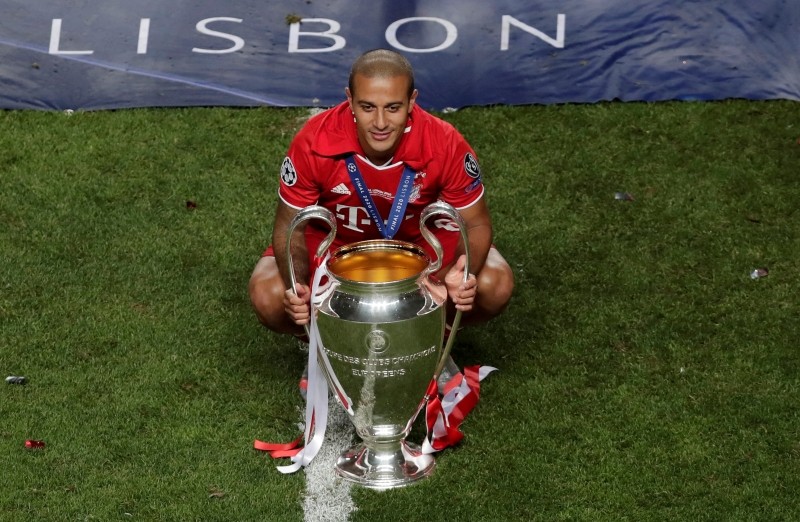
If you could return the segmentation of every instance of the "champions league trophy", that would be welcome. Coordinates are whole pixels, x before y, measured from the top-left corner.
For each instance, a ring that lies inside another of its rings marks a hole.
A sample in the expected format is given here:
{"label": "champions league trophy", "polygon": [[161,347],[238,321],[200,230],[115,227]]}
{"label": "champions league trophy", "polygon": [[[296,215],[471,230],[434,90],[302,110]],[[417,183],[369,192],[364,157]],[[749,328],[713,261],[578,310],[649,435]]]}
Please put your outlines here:
{"label": "champions league trophy", "polygon": [[[432,215],[444,215],[458,223],[469,267],[468,244],[465,225],[459,213],[451,205],[437,201],[424,209],[420,218],[420,230],[438,257],[432,261],[422,248],[410,243],[387,239],[356,242],[336,249],[318,269],[324,271],[316,288],[312,288],[312,308],[320,341],[317,356],[333,394],[348,414],[362,443],[343,452],[336,465],[336,473],[345,479],[369,488],[381,490],[405,486],[431,474],[435,465],[433,457],[405,440],[415,419],[424,406],[429,384],[437,379],[449,354],[455,336],[451,334],[444,348],[446,288],[429,280],[441,267],[443,251],[440,243],[425,225]],[[316,254],[324,256],[335,235],[336,223],[331,212],[319,206],[310,206],[300,211],[289,225],[287,247],[292,289],[297,285],[289,241],[297,225],[309,219],[322,219],[332,229]],[[457,311],[451,332],[456,332],[461,313]],[[468,276],[468,268],[464,269],[464,281]]]}

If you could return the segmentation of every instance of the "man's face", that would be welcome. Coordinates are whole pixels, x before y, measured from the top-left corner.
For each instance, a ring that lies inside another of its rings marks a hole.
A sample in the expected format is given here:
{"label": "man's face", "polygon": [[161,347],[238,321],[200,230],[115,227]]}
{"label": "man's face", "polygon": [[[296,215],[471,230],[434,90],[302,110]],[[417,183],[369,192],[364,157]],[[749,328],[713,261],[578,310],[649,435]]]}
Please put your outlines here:
{"label": "man's face", "polygon": [[404,76],[370,78],[357,74],[353,79],[353,92],[346,88],[347,98],[356,120],[359,142],[366,155],[374,164],[381,165],[391,159],[403,136],[409,114],[413,108],[417,94],[416,90],[408,97],[409,79]]}

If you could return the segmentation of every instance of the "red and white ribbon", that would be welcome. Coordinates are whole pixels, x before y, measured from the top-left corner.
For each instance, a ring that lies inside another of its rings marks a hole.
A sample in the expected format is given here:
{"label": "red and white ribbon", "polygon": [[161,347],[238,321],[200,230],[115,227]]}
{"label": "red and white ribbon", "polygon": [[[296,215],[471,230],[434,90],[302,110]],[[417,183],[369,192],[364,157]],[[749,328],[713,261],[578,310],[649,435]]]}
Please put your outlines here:
{"label": "red and white ribbon", "polygon": [[[281,473],[292,473],[309,464],[318,453],[323,443],[327,426],[328,406],[328,385],[325,377],[323,365],[331,376],[330,364],[324,352],[316,319],[316,307],[324,297],[326,288],[319,288],[325,270],[316,269],[311,288],[312,295],[310,312],[308,363],[308,384],[306,397],[305,428],[303,436],[288,444],[265,443],[257,440],[253,443],[255,449],[266,451],[274,458],[291,457],[292,464],[276,467]],[[340,400],[347,410],[352,411],[352,405],[348,397],[338,393]],[[327,262],[327,257],[318,261],[317,267]],[[300,446],[301,440],[305,440],[305,446]]]}
{"label": "red and white ribbon", "polygon": [[478,403],[480,395],[480,383],[484,378],[497,369],[489,366],[471,366],[465,368],[463,373],[456,374],[445,386],[444,393],[440,398],[436,381],[432,380],[428,389],[426,411],[426,417],[427,435],[423,443],[422,451],[426,454],[434,453],[456,444],[463,439],[463,434],[459,429],[462,422]]}

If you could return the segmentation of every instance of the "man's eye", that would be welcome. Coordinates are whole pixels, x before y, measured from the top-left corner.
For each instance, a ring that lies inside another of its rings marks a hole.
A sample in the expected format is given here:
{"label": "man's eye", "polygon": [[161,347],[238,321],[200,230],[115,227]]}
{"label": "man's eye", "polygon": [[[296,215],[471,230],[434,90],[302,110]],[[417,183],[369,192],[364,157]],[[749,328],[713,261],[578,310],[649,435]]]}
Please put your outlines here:
{"label": "man's eye", "polygon": [[400,106],[398,105],[393,105],[388,108],[389,113],[390,112],[397,112],[400,108]]}
{"label": "man's eye", "polygon": [[365,112],[369,112],[373,110],[374,107],[366,105],[362,105],[361,108],[361,110]]}

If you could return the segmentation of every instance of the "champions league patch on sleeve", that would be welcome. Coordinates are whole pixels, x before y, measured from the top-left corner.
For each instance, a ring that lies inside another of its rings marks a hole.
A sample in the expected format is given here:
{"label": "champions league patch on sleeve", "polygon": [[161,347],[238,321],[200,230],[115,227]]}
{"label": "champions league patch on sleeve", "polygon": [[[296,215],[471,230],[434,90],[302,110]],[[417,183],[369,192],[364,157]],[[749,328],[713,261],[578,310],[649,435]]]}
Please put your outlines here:
{"label": "champions league patch on sleeve", "polygon": [[282,182],[287,186],[292,186],[296,183],[297,179],[297,174],[291,159],[287,156],[284,160],[281,167],[280,176]]}
{"label": "champions league patch on sleeve", "polygon": [[476,158],[472,154],[468,152],[464,158],[464,167],[466,172],[470,177],[478,179],[482,176],[481,175],[480,168]]}
{"label": "champions league patch on sleeve", "polygon": [[468,176],[474,179],[465,190],[465,193],[469,193],[481,186],[482,182],[480,168],[476,158],[469,152],[464,156],[464,169]]}

